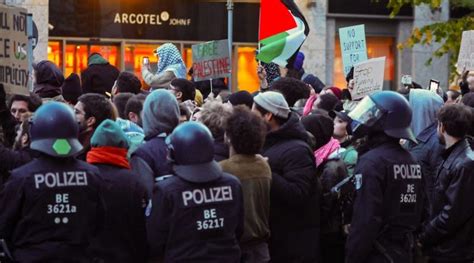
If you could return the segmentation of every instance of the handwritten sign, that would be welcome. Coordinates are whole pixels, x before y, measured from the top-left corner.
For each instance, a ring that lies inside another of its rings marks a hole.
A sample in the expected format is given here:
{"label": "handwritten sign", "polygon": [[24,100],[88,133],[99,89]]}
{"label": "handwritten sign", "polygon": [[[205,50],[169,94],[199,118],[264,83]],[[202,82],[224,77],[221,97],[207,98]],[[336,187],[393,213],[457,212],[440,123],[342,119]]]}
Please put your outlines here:
{"label": "handwritten sign", "polygon": [[344,75],[347,75],[350,70],[352,66],[360,62],[367,60],[367,52],[365,34],[365,25],[359,25],[355,26],[341,28],[339,30],[339,37],[340,41],[341,51],[343,62]]}
{"label": "handwritten sign", "polygon": [[383,86],[384,75],[385,61],[385,57],[381,57],[379,58],[375,58],[359,63],[354,66],[354,89],[351,95],[353,100],[357,100],[378,90],[382,90]]}
{"label": "handwritten sign", "polygon": [[461,44],[459,53],[458,57],[457,66],[458,71],[462,72],[465,67],[466,70],[473,71],[474,69],[474,30],[469,30],[471,31],[463,31]]}
{"label": "handwritten sign", "polygon": [[29,74],[28,73],[27,42],[28,44],[27,29],[27,12],[24,8],[10,7],[0,4],[0,83],[4,84],[5,91],[10,94],[28,94],[28,89],[27,87]]}
{"label": "handwritten sign", "polygon": [[213,41],[192,45],[193,69],[193,76],[194,80],[198,81],[218,78],[227,77],[230,73],[231,68],[230,61],[230,54],[227,40],[220,40],[216,41]]}

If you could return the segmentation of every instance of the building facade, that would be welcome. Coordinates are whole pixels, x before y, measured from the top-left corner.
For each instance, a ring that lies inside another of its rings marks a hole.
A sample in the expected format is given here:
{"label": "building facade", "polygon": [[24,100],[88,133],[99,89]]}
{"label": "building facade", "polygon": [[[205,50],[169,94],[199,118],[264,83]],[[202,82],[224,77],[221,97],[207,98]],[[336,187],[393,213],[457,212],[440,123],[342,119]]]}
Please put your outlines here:
{"label": "building facade", "polygon": [[[93,52],[99,52],[121,70],[131,71],[140,75],[141,62],[144,56],[149,56],[152,63],[157,63],[157,58],[153,56],[152,51],[165,42],[175,43],[182,52],[184,60],[188,68],[192,65],[191,45],[200,42],[227,38],[227,12],[226,1],[194,0],[159,0],[155,1],[139,0],[24,0],[21,5],[31,9],[40,32],[39,40],[40,44],[35,50],[35,60],[48,59],[54,61],[62,68],[66,76],[73,72],[78,73],[86,67],[88,55]],[[386,56],[384,89],[395,89],[399,84],[401,75],[413,75],[413,80],[426,87],[431,78],[439,80],[443,89],[448,87],[448,57],[434,58],[430,66],[424,65],[438,45],[416,46],[412,49],[398,50],[397,44],[405,41],[409,36],[414,26],[418,27],[428,24],[449,19],[450,11],[448,1],[444,1],[440,9],[432,10],[427,6],[411,7],[403,8],[397,17],[391,19],[386,5],[387,1],[382,0],[377,3],[371,0],[295,0],[310,24],[310,34],[301,49],[306,57],[304,67],[307,72],[315,74],[328,85],[341,87],[345,86],[338,32],[339,28],[363,23],[365,27],[368,58]],[[259,0],[234,0],[233,39],[233,88],[244,89],[251,91],[258,89],[255,54],[257,47]]]}

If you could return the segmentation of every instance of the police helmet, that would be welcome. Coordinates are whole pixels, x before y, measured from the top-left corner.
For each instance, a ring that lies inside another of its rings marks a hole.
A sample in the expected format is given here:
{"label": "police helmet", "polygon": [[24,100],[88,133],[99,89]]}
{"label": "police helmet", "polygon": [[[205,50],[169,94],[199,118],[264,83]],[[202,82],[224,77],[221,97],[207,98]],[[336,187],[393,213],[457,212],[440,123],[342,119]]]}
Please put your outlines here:
{"label": "police helmet", "polygon": [[407,100],[403,96],[396,92],[390,91],[380,91],[365,97],[349,114],[349,117],[353,120],[351,126],[353,133],[360,136],[363,130],[372,131],[382,131],[386,134],[391,137],[410,140],[416,143],[416,140],[410,128],[412,117],[412,111]]}
{"label": "police helmet", "polygon": [[173,169],[176,175],[188,181],[198,183],[211,181],[219,178],[222,174],[221,169],[217,162],[214,161],[214,141],[211,133],[207,127],[200,123],[196,122],[186,122],[176,127],[170,136],[167,137],[166,141],[169,151],[169,156],[174,164]]}
{"label": "police helmet", "polygon": [[72,109],[65,104],[57,102],[48,102],[50,103],[43,104],[35,113],[30,123],[30,129],[31,143],[30,148],[54,157],[69,157],[74,155],[81,151],[83,147],[78,140],[79,131],[79,127]]}

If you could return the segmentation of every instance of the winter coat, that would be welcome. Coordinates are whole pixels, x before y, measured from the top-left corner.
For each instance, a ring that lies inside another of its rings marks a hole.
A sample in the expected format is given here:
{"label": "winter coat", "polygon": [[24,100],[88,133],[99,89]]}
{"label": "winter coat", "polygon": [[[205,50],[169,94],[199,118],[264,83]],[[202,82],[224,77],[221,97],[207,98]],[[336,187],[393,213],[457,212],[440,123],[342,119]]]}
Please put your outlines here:
{"label": "winter coat", "polygon": [[320,186],[316,174],[315,162],[312,150],[307,143],[307,133],[295,114],[291,113],[289,119],[278,130],[267,133],[262,155],[267,156],[272,172],[272,181],[270,201],[270,224],[271,236],[269,245],[272,262],[298,262],[302,260],[316,261],[319,257],[320,205]]}
{"label": "winter coat", "polygon": [[422,208],[422,176],[421,167],[408,152],[401,147],[397,140],[384,135],[373,135],[364,150],[359,151],[359,160],[355,169],[356,184],[357,188],[355,197],[350,231],[346,244],[346,263],[373,262],[373,263],[386,262],[389,256],[395,263],[411,262],[414,243],[413,233],[420,224]]}
{"label": "winter coat", "polygon": [[31,161],[36,153],[28,148],[26,149],[16,151],[7,148],[0,143],[0,186],[2,186],[7,180],[9,176],[11,171]]}
{"label": "winter coat", "polygon": [[271,170],[268,164],[264,158],[260,156],[252,156],[236,154],[232,156],[227,160],[221,161],[220,164],[224,172],[229,173],[239,178],[242,185],[243,198],[244,202],[244,213],[245,217],[244,226],[244,232],[240,241],[241,247],[254,245],[259,243],[266,242],[270,236],[269,221],[270,197],[271,175]]}
{"label": "winter coat", "polygon": [[120,72],[116,67],[112,65],[106,60],[98,54],[94,54],[89,58],[88,67],[81,73],[82,87],[83,94],[90,93],[96,93],[105,95],[107,92],[111,93],[111,90]]}
{"label": "winter coat", "polygon": [[474,178],[473,174],[474,168],[474,153],[468,144],[467,140],[463,139],[443,152],[442,156],[443,161],[436,176],[432,196],[432,206],[429,220],[424,224],[422,233],[419,237],[424,249],[427,249],[429,256],[436,260],[440,260],[461,262],[470,262],[474,260],[474,205],[472,205],[473,200]]}
{"label": "winter coat", "polygon": [[104,227],[97,237],[93,239],[90,249],[93,257],[102,259],[106,262],[145,262],[146,256],[146,236],[144,207],[145,203],[146,191],[139,181],[137,175],[126,169],[111,165],[101,164],[96,164],[104,181],[104,185],[102,195],[106,209]]}
{"label": "winter coat", "polygon": [[229,158],[229,149],[228,145],[224,142],[224,136],[220,136],[214,140],[214,160],[218,162]]}

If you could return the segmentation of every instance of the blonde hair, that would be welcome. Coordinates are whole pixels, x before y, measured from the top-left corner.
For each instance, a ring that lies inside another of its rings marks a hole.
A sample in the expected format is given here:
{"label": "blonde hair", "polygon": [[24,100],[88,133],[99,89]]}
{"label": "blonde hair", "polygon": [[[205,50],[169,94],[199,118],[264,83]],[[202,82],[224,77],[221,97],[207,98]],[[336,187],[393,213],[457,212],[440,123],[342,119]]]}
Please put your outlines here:
{"label": "blonde hair", "polygon": [[216,138],[224,135],[224,126],[227,120],[232,113],[232,109],[226,105],[218,101],[209,101],[204,104],[200,112],[202,114],[198,120],[199,121],[208,127],[212,134],[214,138]]}

